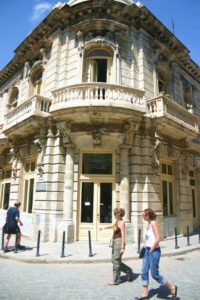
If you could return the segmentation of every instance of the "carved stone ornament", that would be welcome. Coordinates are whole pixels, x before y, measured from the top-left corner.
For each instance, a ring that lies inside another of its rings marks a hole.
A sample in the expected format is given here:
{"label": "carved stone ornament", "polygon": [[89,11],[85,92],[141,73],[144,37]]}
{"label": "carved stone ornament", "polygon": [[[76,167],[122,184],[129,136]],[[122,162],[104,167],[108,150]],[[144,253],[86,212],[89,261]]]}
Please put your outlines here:
{"label": "carved stone ornament", "polygon": [[161,145],[163,141],[163,140],[155,130],[154,137],[152,139],[153,148],[152,155],[152,168],[154,172],[155,173],[157,174],[160,163],[160,151]]}
{"label": "carved stone ornament", "polygon": [[59,130],[61,135],[62,135],[63,143],[64,144],[70,144],[71,142],[70,136],[71,132],[71,123],[64,121],[60,121],[59,123],[58,121],[56,125]]}
{"label": "carved stone ornament", "polygon": [[10,150],[10,152],[12,156],[11,163],[12,161],[12,176],[14,179],[15,181],[17,177],[17,165],[19,153],[19,149],[15,146],[13,146]]}
{"label": "carved stone ornament", "polygon": [[31,64],[27,61],[26,63],[25,61],[24,68],[24,72],[23,76],[24,78],[29,77],[31,68],[30,65]]}
{"label": "carved stone ornament", "polygon": [[133,138],[139,127],[139,124],[137,123],[133,120],[129,120],[124,126],[124,134],[125,132],[124,144],[126,144],[132,146],[133,142]]}
{"label": "carved stone ornament", "polygon": [[102,133],[100,130],[97,130],[92,133],[93,145],[96,146],[100,146],[101,144],[101,139],[103,134]]}
{"label": "carved stone ornament", "polygon": [[34,143],[37,147],[38,152],[37,163],[37,168],[38,174],[40,178],[43,176],[44,172],[44,162],[45,148],[46,142],[44,138],[39,137],[34,140]]}

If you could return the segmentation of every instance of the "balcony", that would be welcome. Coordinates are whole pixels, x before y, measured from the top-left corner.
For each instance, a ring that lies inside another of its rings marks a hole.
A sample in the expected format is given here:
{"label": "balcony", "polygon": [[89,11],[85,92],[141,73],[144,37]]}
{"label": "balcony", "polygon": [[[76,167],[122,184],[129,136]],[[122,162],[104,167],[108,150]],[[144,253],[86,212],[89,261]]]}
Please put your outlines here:
{"label": "balcony", "polygon": [[197,118],[193,113],[187,111],[184,107],[165,96],[158,96],[158,97],[151,99],[147,101],[147,111],[146,116],[156,119],[158,119],[157,125],[158,125],[162,128],[164,133],[172,135],[172,134],[176,137],[180,139],[184,138],[189,135],[192,138],[196,137],[199,132]]}
{"label": "balcony", "polygon": [[40,126],[44,120],[43,118],[49,117],[50,116],[49,109],[50,111],[51,100],[42,96],[38,95],[33,96],[33,97],[22,103],[20,105],[13,109],[5,115],[5,120],[4,125],[1,131],[10,137],[14,135],[25,134],[33,128],[40,128]]}
{"label": "balcony", "polygon": [[144,114],[145,112],[144,91],[120,85],[116,85],[105,83],[80,83],[82,84],[77,84],[58,89],[53,91],[53,100],[52,105],[50,111],[54,116],[59,113],[60,110],[73,111],[76,111],[72,109],[78,109],[79,111],[83,108],[93,107],[101,107],[106,110],[112,111],[118,109],[124,110],[124,109],[138,112]]}

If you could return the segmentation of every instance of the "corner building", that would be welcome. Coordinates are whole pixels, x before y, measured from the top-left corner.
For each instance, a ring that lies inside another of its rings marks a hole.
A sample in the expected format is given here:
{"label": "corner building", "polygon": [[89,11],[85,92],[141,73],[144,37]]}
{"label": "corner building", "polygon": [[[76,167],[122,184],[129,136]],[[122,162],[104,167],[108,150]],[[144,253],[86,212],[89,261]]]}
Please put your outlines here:
{"label": "corner building", "polygon": [[[21,214],[24,224],[22,230],[23,234],[35,238],[39,229],[43,241],[54,241],[61,240],[62,232],[66,231],[66,242],[87,241],[89,229],[93,241],[108,241],[112,231],[99,229],[113,222],[112,210],[116,207],[123,207],[126,212],[125,216],[127,241],[137,241],[138,229],[144,229],[142,213],[145,208],[150,207],[156,211],[163,238],[172,236],[176,226],[179,234],[185,234],[188,225],[191,233],[200,225],[200,141],[199,136],[200,114],[200,67],[189,57],[189,50],[146,8],[141,4],[125,0],[87,1],[75,0],[55,7],[52,11],[17,48],[13,58],[0,73],[0,187],[1,191],[0,206],[0,223],[2,227],[8,206],[18,199],[22,202]],[[193,104],[193,113],[186,109],[186,104]]]}

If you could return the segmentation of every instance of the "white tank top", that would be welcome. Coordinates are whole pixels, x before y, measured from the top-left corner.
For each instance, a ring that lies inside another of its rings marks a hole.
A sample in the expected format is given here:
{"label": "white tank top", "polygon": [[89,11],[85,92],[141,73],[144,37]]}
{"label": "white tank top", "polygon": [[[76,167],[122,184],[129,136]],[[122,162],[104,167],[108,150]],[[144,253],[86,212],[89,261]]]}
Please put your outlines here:
{"label": "white tank top", "polygon": [[150,222],[147,228],[147,231],[146,232],[144,245],[145,247],[149,247],[151,248],[155,241],[155,236],[152,228],[152,224],[153,224],[157,223],[155,221],[151,221],[151,224]]}

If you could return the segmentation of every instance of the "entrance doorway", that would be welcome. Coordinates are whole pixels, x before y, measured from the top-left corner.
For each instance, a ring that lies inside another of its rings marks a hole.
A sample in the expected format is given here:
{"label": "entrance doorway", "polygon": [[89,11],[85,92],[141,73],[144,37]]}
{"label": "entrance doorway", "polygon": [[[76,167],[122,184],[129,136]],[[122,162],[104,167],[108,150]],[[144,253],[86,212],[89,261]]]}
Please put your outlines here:
{"label": "entrance doorway", "polygon": [[86,181],[81,182],[80,208],[80,215],[79,238],[81,240],[88,240],[88,230],[92,231],[91,232],[91,236],[92,240],[97,241],[108,241],[111,234],[111,230],[99,230],[105,227],[112,224],[113,199],[113,183],[104,181],[99,179],[99,180],[96,179],[92,181]]}

